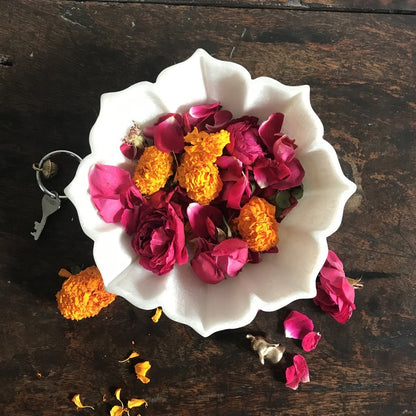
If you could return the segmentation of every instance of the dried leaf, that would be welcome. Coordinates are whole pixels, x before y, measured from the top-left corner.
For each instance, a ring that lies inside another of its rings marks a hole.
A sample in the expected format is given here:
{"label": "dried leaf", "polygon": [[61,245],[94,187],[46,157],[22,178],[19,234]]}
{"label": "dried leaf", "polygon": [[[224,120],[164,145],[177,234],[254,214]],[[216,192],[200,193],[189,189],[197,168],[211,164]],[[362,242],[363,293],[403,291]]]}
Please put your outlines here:
{"label": "dried leaf", "polygon": [[116,405],[115,406],[114,405],[110,411],[110,416],[122,416],[124,412],[128,411],[128,410],[123,408],[123,407]]}
{"label": "dried leaf", "polygon": [[360,289],[364,287],[363,283],[361,283],[361,278],[357,279],[355,279],[347,277],[348,282],[355,288],[353,289]]}
{"label": "dried leaf", "polygon": [[159,320],[162,314],[162,309],[158,307],[155,312],[155,314],[151,317],[153,318],[151,318],[154,323],[157,323]]}
{"label": "dried leaf", "polygon": [[133,351],[126,359],[119,361],[119,363],[123,363],[127,362],[131,359],[134,358],[139,357],[139,353],[138,353],[135,351]]}
{"label": "dried leaf", "polygon": [[148,407],[148,403],[143,399],[132,398],[132,399],[128,401],[127,407],[130,409],[136,407],[140,407],[143,405],[145,405],[145,407]]}
{"label": "dried leaf", "polygon": [[94,410],[94,407],[86,405],[83,405],[80,398],[80,394],[76,394],[72,399],[72,402],[80,409],[89,408],[93,410]]}
{"label": "dried leaf", "polygon": [[147,377],[146,376],[147,371],[151,368],[150,362],[148,361],[143,361],[145,362],[138,363],[134,366],[137,378],[143,383],[146,384],[150,382],[150,379]]}

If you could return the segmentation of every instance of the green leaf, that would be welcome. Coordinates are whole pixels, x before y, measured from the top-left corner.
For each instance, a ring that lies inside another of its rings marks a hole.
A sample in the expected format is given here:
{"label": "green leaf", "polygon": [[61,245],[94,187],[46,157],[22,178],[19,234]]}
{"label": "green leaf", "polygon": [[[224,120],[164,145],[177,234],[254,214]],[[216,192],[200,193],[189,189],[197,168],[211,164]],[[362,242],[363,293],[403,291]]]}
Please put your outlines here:
{"label": "green leaf", "polygon": [[290,192],[287,190],[283,191],[280,191],[276,196],[275,202],[276,206],[282,209],[286,209],[286,208],[290,207]]}
{"label": "green leaf", "polygon": [[303,196],[303,190],[304,192],[303,184],[302,184],[299,186],[291,189],[291,195],[298,200],[302,198]]}

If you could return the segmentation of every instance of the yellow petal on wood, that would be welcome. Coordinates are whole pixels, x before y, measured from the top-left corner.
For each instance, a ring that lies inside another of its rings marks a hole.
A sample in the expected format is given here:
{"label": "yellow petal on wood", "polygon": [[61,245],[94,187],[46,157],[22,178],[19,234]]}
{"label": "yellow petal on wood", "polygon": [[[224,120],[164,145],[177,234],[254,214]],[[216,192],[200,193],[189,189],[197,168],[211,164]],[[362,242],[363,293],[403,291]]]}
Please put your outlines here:
{"label": "yellow petal on wood", "polygon": [[143,383],[146,384],[150,382],[150,379],[147,377],[146,376],[147,371],[151,368],[150,362],[148,361],[144,361],[146,362],[137,363],[134,368],[135,368],[136,375],[139,380]]}
{"label": "yellow petal on wood", "polygon": [[139,357],[139,353],[138,353],[135,351],[133,351],[126,359],[119,361],[119,363],[123,363],[127,362],[131,359],[134,358]]}
{"label": "yellow petal on wood", "polygon": [[115,406],[114,405],[110,411],[110,416],[122,416],[123,414],[127,409],[124,409],[123,407],[116,405]]}
{"label": "yellow petal on wood", "polygon": [[115,395],[118,401],[120,401],[122,404],[120,397],[121,392],[121,388],[117,388],[115,392]]}
{"label": "yellow petal on wood", "polygon": [[72,402],[80,409],[89,408],[93,410],[95,409],[91,406],[83,405],[80,398],[80,394],[76,394],[72,399]]}
{"label": "yellow petal on wood", "polygon": [[72,274],[67,270],[63,268],[61,268],[58,273],[59,276],[61,277],[68,278],[72,276]]}
{"label": "yellow petal on wood", "polygon": [[143,399],[132,398],[132,399],[128,401],[127,407],[131,409],[132,408],[136,407],[140,407],[143,405],[145,405],[146,408],[148,405],[148,403]]}
{"label": "yellow petal on wood", "polygon": [[162,309],[158,307],[155,312],[155,314],[151,317],[153,318],[151,318],[154,323],[157,323],[159,320],[162,314]]}

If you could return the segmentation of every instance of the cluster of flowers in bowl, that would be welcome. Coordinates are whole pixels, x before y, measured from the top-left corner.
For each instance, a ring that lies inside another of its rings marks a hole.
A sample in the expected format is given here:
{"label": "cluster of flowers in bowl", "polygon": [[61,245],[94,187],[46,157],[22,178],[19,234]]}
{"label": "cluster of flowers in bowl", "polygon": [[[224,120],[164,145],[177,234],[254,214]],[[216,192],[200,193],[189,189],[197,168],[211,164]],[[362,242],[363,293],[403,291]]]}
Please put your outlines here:
{"label": "cluster of flowers in bowl", "polygon": [[304,169],[295,155],[296,143],[281,131],[285,114],[273,113],[261,124],[256,117],[248,115],[236,118],[218,103],[193,106],[183,113],[167,113],[160,117],[154,125],[144,127],[134,124],[122,140],[120,151],[128,158],[137,161],[133,175],[120,167],[96,163],[89,175],[89,194],[100,215],[106,223],[120,223],[131,238],[132,249],[139,255],[139,264],[159,276],[169,273],[176,264],[181,265],[189,261],[195,273],[203,282],[215,284],[229,277],[235,277],[247,263],[259,263],[264,253],[278,253],[279,224],[302,196]]}

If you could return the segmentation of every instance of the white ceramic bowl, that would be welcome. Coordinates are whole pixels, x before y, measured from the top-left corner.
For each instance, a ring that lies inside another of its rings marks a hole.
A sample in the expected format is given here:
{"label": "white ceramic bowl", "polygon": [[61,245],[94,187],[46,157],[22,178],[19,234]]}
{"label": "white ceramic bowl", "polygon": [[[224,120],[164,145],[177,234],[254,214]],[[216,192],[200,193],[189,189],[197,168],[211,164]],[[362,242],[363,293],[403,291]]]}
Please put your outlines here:
{"label": "white ceramic bowl", "polygon": [[[246,69],[237,64],[215,59],[199,48],[190,58],[161,72],[155,83],[140,82],[122,91],[102,94],[100,114],[90,133],[91,154],[82,161],[74,179],[64,192],[76,207],[83,230],[94,242],[94,257],[108,291],[120,295],[139,308],[152,309],[160,306],[170,319],[189,325],[202,336],[208,336],[216,331],[244,326],[253,320],[258,310],[274,311],[298,299],[315,297],[315,279],[327,256],[327,237],[339,228],[345,203],[355,190],[355,185],[344,177],[333,147],[323,139],[323,125],[311,107],[308,86],[286,86],[275,80],[265,77],[252,79]],[[207,284],[196,278],[189,264],[175,267],[169,274],[159,277],[141,267],[131,246],[131,240],[120,224],[107,224],[99,217],[88,192],[88,172],[97,163],[115,165],[133,171],[133,164],[124,157],[119,150],[121,139],[134,121],[143,126],[154,123],[160,115],[169,112],[184,112],[192,105],[219,102],[235,116],[252,115],[263,121],[273,112],[285,113],[282,131],[297,143],[296,155],[305,169],[304,196],[279,226],[279,255],[263,255],[263,262],[259,264],[247,264],[237,278],[230,278],[216,285]]]}

